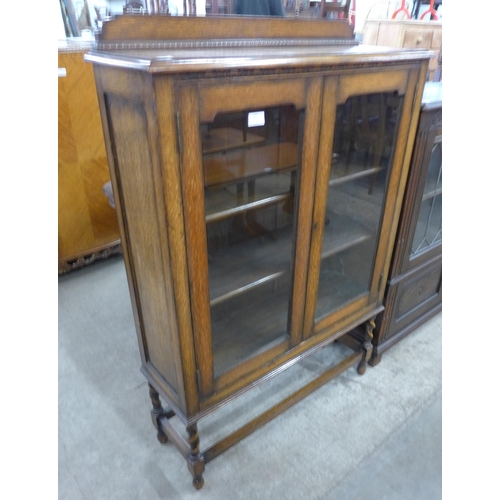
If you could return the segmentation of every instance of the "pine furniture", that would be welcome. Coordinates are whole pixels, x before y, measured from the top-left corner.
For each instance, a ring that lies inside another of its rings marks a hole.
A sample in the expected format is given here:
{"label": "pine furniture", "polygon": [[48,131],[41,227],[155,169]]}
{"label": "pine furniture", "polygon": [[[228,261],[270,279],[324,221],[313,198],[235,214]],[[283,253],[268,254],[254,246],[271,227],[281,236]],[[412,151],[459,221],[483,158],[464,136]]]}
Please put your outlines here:
{"label": "pine furniture", "polygon": [[429,69],[428,80],[433,81],[434,73],[438,64],[438,55],[442,49],[442,21],[407,20],[387,19],[366,19],[363,29],[363,44],[372,45],[403,48],[419,48],[432,50],[436,56],[430,60]]}

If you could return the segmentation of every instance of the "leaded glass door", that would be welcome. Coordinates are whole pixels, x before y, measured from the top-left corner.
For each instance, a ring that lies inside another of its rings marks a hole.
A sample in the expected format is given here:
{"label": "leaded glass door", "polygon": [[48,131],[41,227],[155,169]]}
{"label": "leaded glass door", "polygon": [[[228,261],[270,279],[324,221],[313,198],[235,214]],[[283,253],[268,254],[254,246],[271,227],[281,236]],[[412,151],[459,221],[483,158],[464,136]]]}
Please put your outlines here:
{"label": "leaded glass door", "polygon": [[411,206],[411,211],[405,210],[407,214],[400,224],[399,243],[404,249],[404,253],[397,263],[401,262],[399,272],[403,273],[422,265],[441,254],[441,248],[443,240],[442,203],[443,194],[442,161],[443,153],[442,130],[442,111],[440,105],[436,110],[436,105],[432,100],[435,87],[428,87],[427,98],[424,92],[424,105],[421,112],[419,128],[417,137],[418,141],[414,149],[412,163],[412,168],[405,197],[405,205]]}
{"label": "leaded glass door", "polygon": [[441,136],[438,137],[433,145],[429,163],[429,167],[426,178],[422,197],[411,248],[410,259],[414,259],[423,253],[442,243],[442,145]]}

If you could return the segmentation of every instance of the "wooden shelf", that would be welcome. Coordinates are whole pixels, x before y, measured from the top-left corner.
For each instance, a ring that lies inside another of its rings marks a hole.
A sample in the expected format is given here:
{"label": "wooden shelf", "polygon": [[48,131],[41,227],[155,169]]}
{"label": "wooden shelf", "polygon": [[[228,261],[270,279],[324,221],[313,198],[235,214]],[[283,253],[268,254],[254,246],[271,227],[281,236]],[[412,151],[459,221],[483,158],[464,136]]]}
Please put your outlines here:
{"label": "wooden shelf", "polygon": [[246,212],[249,210],[253,210],[265,208],[285,201],[291,197],[293,193],[289,192],[276,195],[272,197],[266,198],[242,205],[229,208],[210,214],[206,216],[206,222],[210,223],[222,220],[232,216]]}
{"label": "wooden shelf", "polygon": [[[210,275],[210,305],[214,306],[233,298],[286,275],[290,272],[292,249],[291,245],[292,237],[292,228],[288,227],[258,238],[249,239],[218,251],[210,255],[209,271]],[[348,217],[333,214],[325,226],[322,255],[325,258],[365,241],[374,236],[363,225]]]}
{"label": "wooden shelf", "polygon": [[348,173],[344,173],[342,167],[332,168],[332,173],[329,182],[330,187],[339,185],[350,181],[359,179],[367,176],[376,175],[386,167],[364,168],[358,165],[353,164],[349,166]]}
{"label": "wooden shelf", "polygon": [[252,301],[246,308],[235,308],[221,318],[212,320],[212,331],[214,366],[216,377],[229,369],[286,339],[287,333],[289,294],[285,291],[279,291],[278,293],[261,295],[259,299]]}
{"label": "wooden shelf", "polygon": [[[368,230],[365,226],[350,217],[344,215],[332,214],[329,221],[325,225],[321,258],[324,259],[361,243],[369,239],[374,237],[374,234]],[[328,211],[326,216],[329,216]]]}
{"label": "wooden shelf", "polygon": [[264,141],[263,137],[250,133],[246,133],[246,138],[244,138],[244,131],[229,127],[228,127],[224,128],[211,129],[203,134],[202,143],[202,150],[203,154],[209,154],[254,145]]}
{"label": "wooden shelf", "polygon": [[367,292],[366,284],[362,285],[344,274],[327,269],[322,271],[322,275],[319,284],[317,297],[316,312],[315,316],[317,320],[333,312],[342,306]]}
{"label": "wooden shelf", "polygon": [[288,227],[272,233],[274,240],[268,235],[263,235],[258,238],[252,238],[225,248],[211,254],[209,264],[211,306],[219,304],[265,283],[272,279],[277,279],[290,269],[292,246],[292,228]]}
{"label": "wooden shelf", "polygon": [[296,168],[298,157],[298,147],[296,143],[285,142],[246,149],[240,149],[223,154],[206,157],[203,160],[206,187],[213,187],[245,182],[258,177],[286,170],[291,170]]}
{"label": "wooden shelf", "polygon": [[[212,320],[212,333],[215,376],[218,376],[242,362],[286,340],[288,333],[287,329],[289,298],[290,288],[286,288],[274,293],[260,294],[255,300],[249,301],[247,307],[231,308],[227,314]],[[329,279],[321,280],[318,292],[317,318],[329,314],[343,305],[348,301],[367,293],[366,284],[361,284],[347,276],[336,272],[329,272]]]}

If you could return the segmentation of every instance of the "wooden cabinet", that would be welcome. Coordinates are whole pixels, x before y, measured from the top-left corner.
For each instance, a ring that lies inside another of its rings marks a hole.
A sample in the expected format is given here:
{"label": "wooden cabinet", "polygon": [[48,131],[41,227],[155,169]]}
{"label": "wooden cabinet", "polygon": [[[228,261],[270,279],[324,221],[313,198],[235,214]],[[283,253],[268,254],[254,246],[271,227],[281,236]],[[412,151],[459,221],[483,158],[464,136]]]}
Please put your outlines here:
{"label": "wooden cabinet", "polygon": [[120,236],[116,212],[110,205],[103,191],[103,186],[110,178],[92,66],[84,61],[84,55],[91,47],[91,43],[79,43],[70,42],[60,44],[58,55],[59,76],[58,81],[58,270],[60,274],[82,266],[97,259],[109,256],[120,251]]}
{"label": "wooden cabinet", "polygon": [[370,363],[374,365],[380,361],[382,353],[435,314],[441,310],[442,304],[442,113],[442,82],[428,82],[425,87],[422,102],[420,120],[400,220],[395,248],[384,302],[385,310],[377,317],[373,343],[374,347]]}
{"label": "wooden cabinet", "polygon": [[[154,421],[160,441],[171,439],[186,457],[196,487],[202,487],[204,464],[340,372],[354,365],[363,373],[371,353],[374,318],[380,313],[419,110],[430,52],[359,47],[348,23],[277,18],[184,18],[123,16],[105,24],[97,48],[85,57],[94,64],[118,217],[124,239],[124,254],[142,359],[142,370],[150,384]],[[353,348],[352,354],[303,389],[206,450],[201,452],[197,421],[254,386],[278,374],[308,355],[337,340]],[[187,428],[187,440],[178,433],[170,421],[175,414]],[[358,325],[365,325],[360,336],[348,334]],[[161,406],[159,395],[169,406]]]}
{"label": "wooden cabinet", "polygon": [[415,48],[425,48],[433,51],[435,55],[431,60],[429,64],[429,71],[428,80],[432,82],[434,73],[438,65],[438,56],[442,49],[442,23],[439,21],[428,21],[410,20],[406,21],[392,20],[374,20],[366,19],[363,29],[363,44],[392,47]]}

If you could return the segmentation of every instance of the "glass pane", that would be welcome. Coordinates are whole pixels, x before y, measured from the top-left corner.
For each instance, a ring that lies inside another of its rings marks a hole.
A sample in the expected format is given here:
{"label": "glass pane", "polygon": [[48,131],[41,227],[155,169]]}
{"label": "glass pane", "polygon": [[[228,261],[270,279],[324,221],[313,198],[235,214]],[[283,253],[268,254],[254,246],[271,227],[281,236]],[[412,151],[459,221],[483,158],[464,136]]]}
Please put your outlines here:
{"label": "glass pane", "polygon": [[430,162],[416,228],[412,245],[411,258],[435,245],[441,243],[442,239],[442,142],[438,142],[433,148],[431,155]]}
{"label": "glass pane", "polygon": [[352,97],[337,107],[335,129],[322,252],[319,287],[316,308],[316,320],[331,313],[370,290],[374,260],[386,189],[386,182],[391,163],[402,98],[390,93],[378,93]]}
{"label": "glass pane", "polygon": [[263,350],[288,338],[288,323],[291,280],[293,229],[295,225],[295,191],[299,168],[299,145],[304,114],[291,105],[217,115],[213,122],[201,124],[205,193],[206,224],[208,249],[213,351],[215,376]]}

